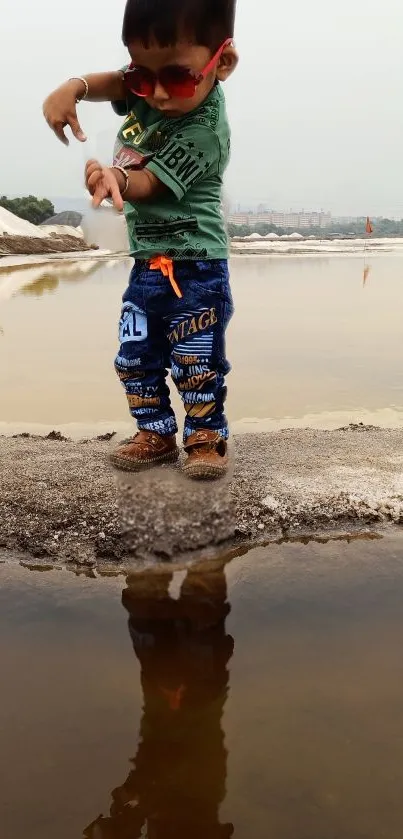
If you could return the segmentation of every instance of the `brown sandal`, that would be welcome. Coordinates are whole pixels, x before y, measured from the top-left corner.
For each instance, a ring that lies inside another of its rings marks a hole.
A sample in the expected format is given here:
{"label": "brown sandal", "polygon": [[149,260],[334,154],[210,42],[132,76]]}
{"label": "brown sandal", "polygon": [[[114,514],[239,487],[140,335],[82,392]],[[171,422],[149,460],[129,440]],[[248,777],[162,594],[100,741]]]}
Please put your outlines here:
{"label": "brown sandal", "polygon": [[184,448],[188,455],[187,461],[184,465],[184,472],[189,478],[201,480],[213,480],[222,477],[227,471],[229,462],[228,453],[228,447],[226,441],[216,432],[208,430],[200,430],[189,437],[186,442]]}
{"label": "brown sandal", "polygon": [[176,443],[176,435],[171,435],[167,436],[143,430],[138,432],[135,437],[121,442],[110,456],[109,460],[116,468],[125,471],[135,472],[145,470],[164,463],[173,463],[177,461],[179,457],[179,450]]}

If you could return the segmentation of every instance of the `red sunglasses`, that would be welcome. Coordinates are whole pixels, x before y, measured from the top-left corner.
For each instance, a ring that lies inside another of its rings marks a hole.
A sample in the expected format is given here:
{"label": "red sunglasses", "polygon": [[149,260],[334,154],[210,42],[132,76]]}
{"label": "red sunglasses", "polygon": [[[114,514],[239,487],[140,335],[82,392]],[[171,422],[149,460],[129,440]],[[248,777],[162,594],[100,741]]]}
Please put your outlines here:
{"label": "red sunglasses", "polygon": [[159,82],[166,92],[172,98],[192,98],[198,86],[214,68],[226,47],[233,43],[233,38],[227,38],[207,65],[199,74],[195,74],[190,70],[179,65],[168,66],[156,73],[144,67],[137,67],[132,63],[124,73],[124,83],[129,91],[141,97],[150,97],[154,95],[157,82]]}

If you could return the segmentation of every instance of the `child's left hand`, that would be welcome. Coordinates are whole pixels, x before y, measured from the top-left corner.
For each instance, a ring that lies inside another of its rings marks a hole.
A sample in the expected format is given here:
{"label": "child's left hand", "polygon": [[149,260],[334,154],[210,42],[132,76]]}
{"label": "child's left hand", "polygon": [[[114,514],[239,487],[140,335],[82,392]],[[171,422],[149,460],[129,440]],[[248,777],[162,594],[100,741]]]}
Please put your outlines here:
{"label": "child's left hand", "polygon": [[85,170],[85,184],[89,192],[93,197],[92,206],[97,209],[104,199],[108,197],[112,199],[115,209],[122,212],[124,204],[118,180],[117,172],[107,167],[102,166],[97,160],[91,160],[87,162]]}

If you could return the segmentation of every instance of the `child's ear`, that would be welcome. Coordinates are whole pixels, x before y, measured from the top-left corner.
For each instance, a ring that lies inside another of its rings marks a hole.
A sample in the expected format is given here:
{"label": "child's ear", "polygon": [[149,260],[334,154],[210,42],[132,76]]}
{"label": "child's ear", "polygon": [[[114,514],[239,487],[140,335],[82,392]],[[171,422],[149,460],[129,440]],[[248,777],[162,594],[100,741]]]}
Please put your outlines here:
{"label": "child's ear", "polygon": [[228,46],[223,52],[217,66],[216,76],[217,80],[222,82],[227,80],[229,77],[235,70],[239,60],[238,54],[234,46]]}

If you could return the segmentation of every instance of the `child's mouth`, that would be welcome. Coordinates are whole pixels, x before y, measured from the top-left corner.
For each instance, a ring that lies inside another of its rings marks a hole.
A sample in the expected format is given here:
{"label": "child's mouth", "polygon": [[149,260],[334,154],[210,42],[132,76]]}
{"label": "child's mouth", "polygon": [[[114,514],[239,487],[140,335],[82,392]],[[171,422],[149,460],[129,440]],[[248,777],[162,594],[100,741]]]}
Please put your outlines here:
{"label": "child's mouth", "polygon": [[164,107],[161,107],[157,105],[154,105],[154,108],[160,112],[162,114],[168,117],[176,117],[181,116],[181,112],[177,109],[168,108]]}

